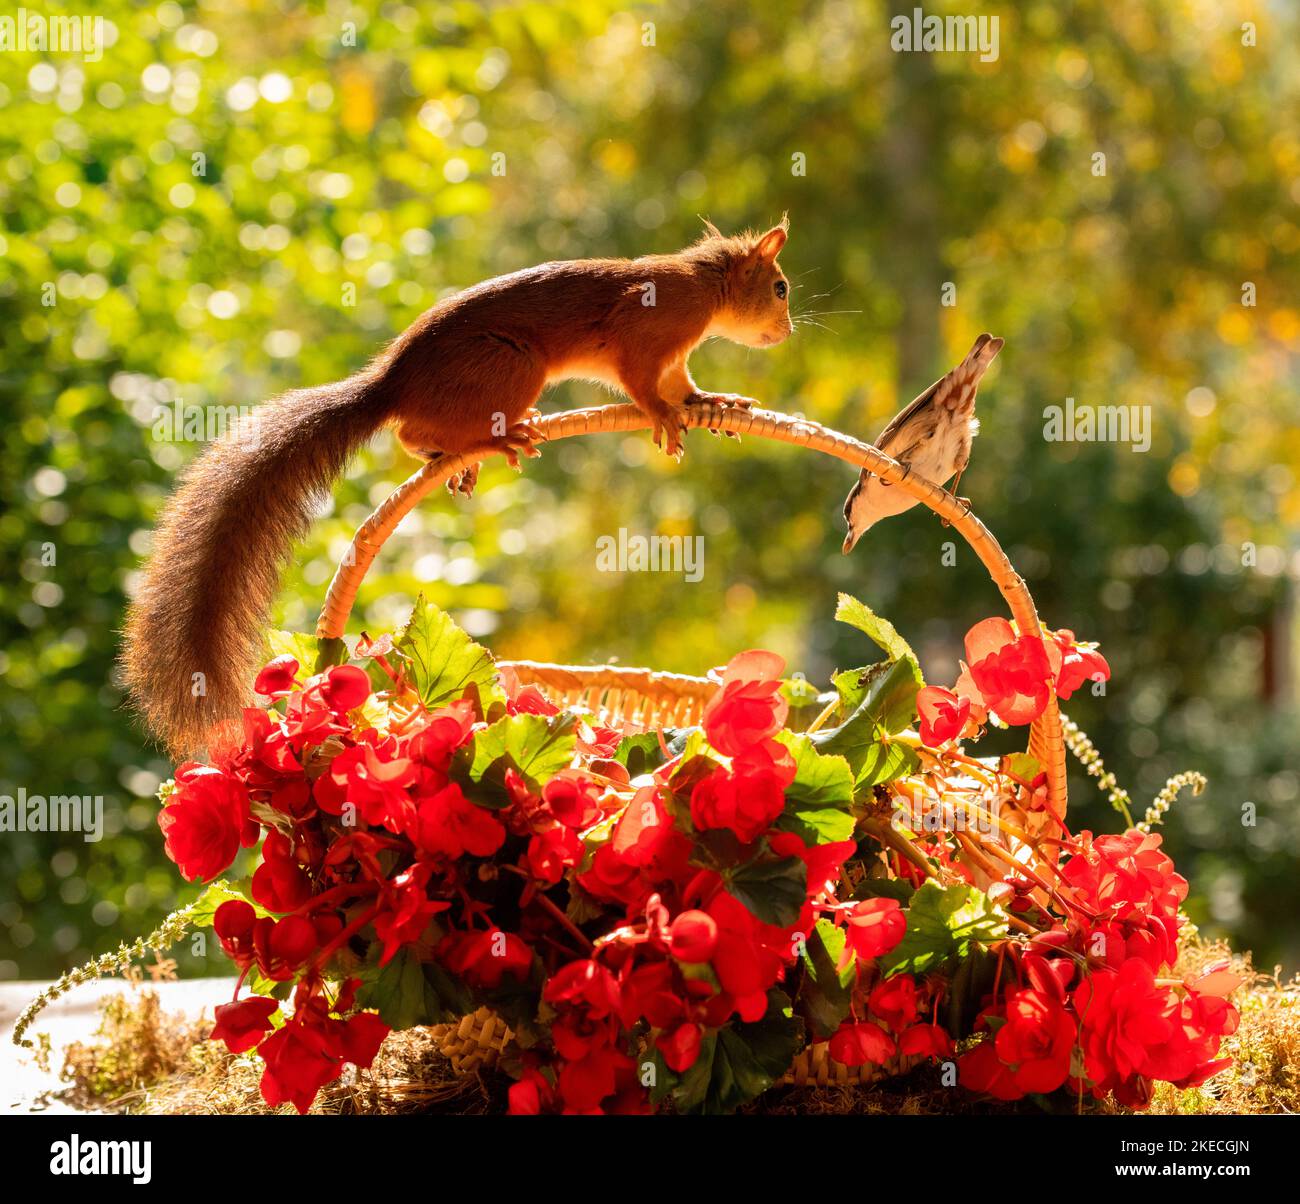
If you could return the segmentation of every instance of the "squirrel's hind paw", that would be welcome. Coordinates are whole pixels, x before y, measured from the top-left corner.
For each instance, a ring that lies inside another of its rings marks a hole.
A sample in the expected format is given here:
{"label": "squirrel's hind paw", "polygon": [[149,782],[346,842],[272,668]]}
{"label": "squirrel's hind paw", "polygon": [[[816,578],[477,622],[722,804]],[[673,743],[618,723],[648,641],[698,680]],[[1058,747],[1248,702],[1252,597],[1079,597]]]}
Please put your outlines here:
{"label": "squirrel's hind paw", "polygon": [[451,495],[462,494],[467,498],[471,497],[478,480],[479,464],[473,464],[462,470],[448,479],[445,485]]}
{"label": "squirrel's hind paw", "polygon": [[[512,468],[520,470],[519,455],[537,459],[541,454],[535,444],[544,439],[542,432],[530,421],[524,420],[507,429],[506,433],[493,441],[494,449],[500,451]],[[528,417],[539,416],[536,411],[532,411]]]}

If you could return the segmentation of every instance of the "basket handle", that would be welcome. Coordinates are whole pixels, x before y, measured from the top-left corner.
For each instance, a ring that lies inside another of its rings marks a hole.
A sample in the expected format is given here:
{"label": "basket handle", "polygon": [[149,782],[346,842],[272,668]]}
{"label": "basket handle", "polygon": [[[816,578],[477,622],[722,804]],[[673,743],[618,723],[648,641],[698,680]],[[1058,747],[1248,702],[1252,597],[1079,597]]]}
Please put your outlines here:
{"label": "basket handle", "polygon": [[[954,495],[911,472],[873,446],[811,421],[770,411],[704,404],[685,407],[684,425],[764,438],[816,450],[871,472],[889,485],[900,487],[950,523],[966,540],[998,586],[1021,633],[1043,632],[1032,596],[992,533]],[[422,499],[454,475],[485,458],[480,451],[467,456],[441,456],[427,463],[386,498],[360,527],[332,580],[315,632],[319,638],[341,638],[364,575],[381,547],[402,520]],[[570,410],[535,421],[544,442],[577,436],[645,430],[651,426],[649,418],[631,403]],[[1055,816],[1064,818],[1066,806],[1066,744],[1058,702],[1053,695],[1042,715],[1031,726],[1029,750],[1047,772],[1048,804]]]}

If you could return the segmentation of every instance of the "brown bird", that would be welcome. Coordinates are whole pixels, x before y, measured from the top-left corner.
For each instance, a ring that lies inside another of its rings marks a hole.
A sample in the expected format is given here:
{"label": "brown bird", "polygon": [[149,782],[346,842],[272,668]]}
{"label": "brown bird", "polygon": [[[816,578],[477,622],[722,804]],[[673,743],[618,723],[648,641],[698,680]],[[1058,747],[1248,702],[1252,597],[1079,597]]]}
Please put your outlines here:
{"label": "brown bird", "polygon": [[[978,433],[979,423],[974,413],[977,385],[1005,340],[982,333],[961,363],[926,390],[890,421],[873,445],[925,479],[941,487],[956,474],[952,487],[954,493],[970,457],[973,436]],[[917,499],[903,489],[890,486],[866,469],[847,497],[844,509],[848,530],[842,550],[849,553],[865,531],[882,519],[905,512],[917,504]]]}

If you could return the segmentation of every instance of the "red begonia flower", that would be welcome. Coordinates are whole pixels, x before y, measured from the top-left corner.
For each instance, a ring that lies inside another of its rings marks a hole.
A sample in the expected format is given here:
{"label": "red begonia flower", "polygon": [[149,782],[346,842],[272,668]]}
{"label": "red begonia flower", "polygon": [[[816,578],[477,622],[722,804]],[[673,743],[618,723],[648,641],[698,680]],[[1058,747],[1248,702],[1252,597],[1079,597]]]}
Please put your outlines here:
{"label": "red begonia flower", "polygon": [[258,1045],[272,1026],[270,1018],[279,1008],[279,1002],[272,998],[254,995],[239,1001],[217,1006],[214,1010],[215,1022],[209,1039],[224,1041],[230,1053],[240,1054]]}
{"label": "red begonia flower", "polygon": [[896,1055],[897,1049],[895,1041],[879,1025],[869,1022],[851,1023],[842,1024],[830,1039],[828,1052],[833,1060],[845,1066],[860,1066],[866,1064],[883,1065]]}
{"label": "red begonia flower", "polygon": [[876,958],[890,952],[901,942],[906,931],[906,916],[897,900],[883,896],[859,901],[848,914],[845,927],[847,947],[864,960]]}
{"label": "red begonia flower", "polygon": [[159,828],[163,831],[165,852],[188,881],[210,880],[229,868],[241,846],[248,847],[256,843],[260,827],[250,814],[248,791],[242,783],[222,771],[189,763],[176,771],[175,788],[158,817]]}
{"label": "red begonia flower", "polygon": [[943,743],[959,735],[963,729],[971,712],[971,702],[942,687],[926,686],[919,691],[916,699],[919,718],[919,733],[923,743],[932,748],[936,748]]}
{"label": "red begonia flower", "polygon": [[722,687],[707,704],[703,717],[703,725],[710,744],[726,756],[736,756],[773,735],[783,726],[788,713],[788,702],[780,695],[781,675],[785,661],[775,654],[762,651],[740,653],[730,661],[723,674]]}

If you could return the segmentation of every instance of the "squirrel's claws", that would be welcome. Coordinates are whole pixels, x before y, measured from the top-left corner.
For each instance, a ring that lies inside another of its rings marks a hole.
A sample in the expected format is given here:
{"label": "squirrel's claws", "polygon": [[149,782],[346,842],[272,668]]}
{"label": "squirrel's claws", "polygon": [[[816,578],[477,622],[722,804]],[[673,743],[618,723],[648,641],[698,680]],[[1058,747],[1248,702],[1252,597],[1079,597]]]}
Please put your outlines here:
{"label": "squirrel's claws", "polygon": [[732,393],[717,393],[697,391],[687,397],[684,404],[691,405],[716,405],[724,409],[733,407],[747,409],[759,403],[754,399]]}
{"label": "squirrel's claws", "polygon": [[446,487],[451,495],[462,494],[467,498],[471,497],[478,480],[479,464],[472,464],[451,477],[446,481]]}
{"label": "squirrel's claws", "polygon": [[684,452],[683,437],[686,430],[680,411],[669,408],[664,414],[653,418],[652,435],[654,443],[670,457],[680,461]]}
{"label": "squirrel's claws", "polygon": [[[686,398],[685,405],[715,405],[722,409],[736,408],[747,409],[758,404],[754,399],[731,393],[712,393],[697,391]],[[728,438],[740,441],[740,435],[731,431],[720,431],[712,427],[706,428],[713,436],[724,435]]]}
{"label": "squirrel's claws", "polygon": [[[534,459],[541,454],[534,444],[544,439],[542,432],[528,421],[522,421],[513,425],[502,435],[495,438],[490,445],[490,450],[500,452],[504,457],[509,465],[517,471],[522,470],[519,460],[520,454]],[[530,412],[530,416],[541,417],[535,410]]]}

